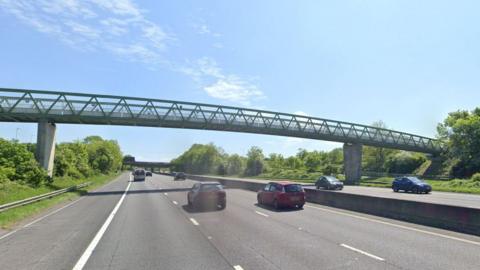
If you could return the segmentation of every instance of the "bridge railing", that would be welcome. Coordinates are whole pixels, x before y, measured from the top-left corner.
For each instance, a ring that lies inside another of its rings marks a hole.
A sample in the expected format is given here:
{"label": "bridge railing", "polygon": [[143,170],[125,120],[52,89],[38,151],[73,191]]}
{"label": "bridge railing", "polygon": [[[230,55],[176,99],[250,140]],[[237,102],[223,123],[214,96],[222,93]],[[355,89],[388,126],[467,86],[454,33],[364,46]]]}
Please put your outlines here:
{"label": "bridge railing", "polygon": [[39,119],[45,119],[65,123],[117,124],[192,128],[250,132],[346,142],[357,142],[369,145],[386,147],[430,153],[437,153],[441,151],[441,146],[439,142],[433,139],[412,134],[369,126],[308,116],[234,107],[165,100],[136,98],[115,96],[14,89],[0,89],[0,121],[35,121]]}

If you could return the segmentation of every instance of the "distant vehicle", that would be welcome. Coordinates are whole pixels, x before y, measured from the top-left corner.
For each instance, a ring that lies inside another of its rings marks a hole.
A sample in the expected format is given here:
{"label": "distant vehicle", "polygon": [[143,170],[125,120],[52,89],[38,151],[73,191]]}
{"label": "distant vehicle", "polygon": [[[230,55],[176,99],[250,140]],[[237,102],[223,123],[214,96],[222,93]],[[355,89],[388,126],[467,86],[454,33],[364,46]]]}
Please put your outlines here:
{"label": "distant vehicle", "polygon": [[266,185],[264,189],[260,190],[257,194],[257,198],[258,204],[272,205],[277,209],[284,207],[294,207],[303,208],[305,202],[305,198],[306,194],[303,188],[300,184],[295,183],[286,181],[279,182],[271,182]]}
{"label": "distant vehicle", "polygon": [[145,181],[146,173],[147,172],[143,169],[136,169],[133,174],[134,178],[134,181]]}
{"label": "distant vehicle", "polygon": [[177,172],[178,173],[175,173],[174,178],[175,182],[177,180],[186,180],[186,176],[185,173],[181,172]]}
{"label": "distant vehicle", "polygon": [[150,171],[146,171],[146,175],[148,178],[148,176],[152,177],[152,172]]}
{"label": "distant vehicle", "polygon": [[428,193],[432,191],[432,187],[427,183],[421,180],[416,177],[398,177],[393,181],[392,186],[393,191],[396,192],[402,190],[406,192],[410,192],[419,194],[424,193],[428,194]]}
{"label": "distant vehicle", "polygon": [[336,178],[332,176],[323,176],[319,177],[315,184],[316,188],[318,189],[323,188],[329,190],[342,190],[343,188],[343,183]]}
{"label": "distant vehicle", "polygon": [[217,182],[200,182],[194,184],[191,190],[187,193],[187,197],[188,205],[194,208],[207,208],[225,209],[226,205],[226,193],[221,184]]}

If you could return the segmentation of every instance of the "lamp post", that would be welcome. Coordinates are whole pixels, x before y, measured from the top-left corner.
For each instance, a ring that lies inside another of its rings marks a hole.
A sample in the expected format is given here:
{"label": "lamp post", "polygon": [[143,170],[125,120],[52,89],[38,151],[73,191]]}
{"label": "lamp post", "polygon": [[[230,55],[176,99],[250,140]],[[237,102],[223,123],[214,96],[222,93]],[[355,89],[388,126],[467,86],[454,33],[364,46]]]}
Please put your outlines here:
{"label": "lamp post", "polygon": [[15,139],[17,142],[18,140],[18,131],[22,129],[20,128],[16,128]]}

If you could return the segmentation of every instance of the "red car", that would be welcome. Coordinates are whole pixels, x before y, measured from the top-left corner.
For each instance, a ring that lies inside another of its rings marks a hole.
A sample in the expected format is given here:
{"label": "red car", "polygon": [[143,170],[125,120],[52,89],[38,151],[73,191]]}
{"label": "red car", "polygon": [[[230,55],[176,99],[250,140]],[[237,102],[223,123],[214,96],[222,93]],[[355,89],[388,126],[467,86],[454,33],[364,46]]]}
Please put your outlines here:
{"label": "red car", "polygon": [[303,188],[300,184],[295,183],[286,181],[282,181],[280,182],[271,182],[267,184],[263,190],[258,191],[257,198],[258,204],[262,204],[271,205],[278,209],[282,207],[294,207],[303,208],[305,201],[306,194]]}
{"label": "red car", "polygon": [[226,206],[226,193],[221,184],[217,182],[200,182],[193,185],[192,189],[188,192],[187,197],[188,205],[194,208],[203,208],[207,207],[211,208],[224,209]]}

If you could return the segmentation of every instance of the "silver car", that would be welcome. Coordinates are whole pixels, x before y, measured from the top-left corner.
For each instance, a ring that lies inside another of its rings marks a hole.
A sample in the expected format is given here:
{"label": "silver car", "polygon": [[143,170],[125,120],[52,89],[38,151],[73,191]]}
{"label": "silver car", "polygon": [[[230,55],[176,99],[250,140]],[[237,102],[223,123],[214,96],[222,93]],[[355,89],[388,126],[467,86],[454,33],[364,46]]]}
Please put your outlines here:
{"label": "silver car", "polygon": [[133,180],[136,181],[145,181],[146,175],[146,171],[143,169],[136,169],[133,174],[134,178]]}

